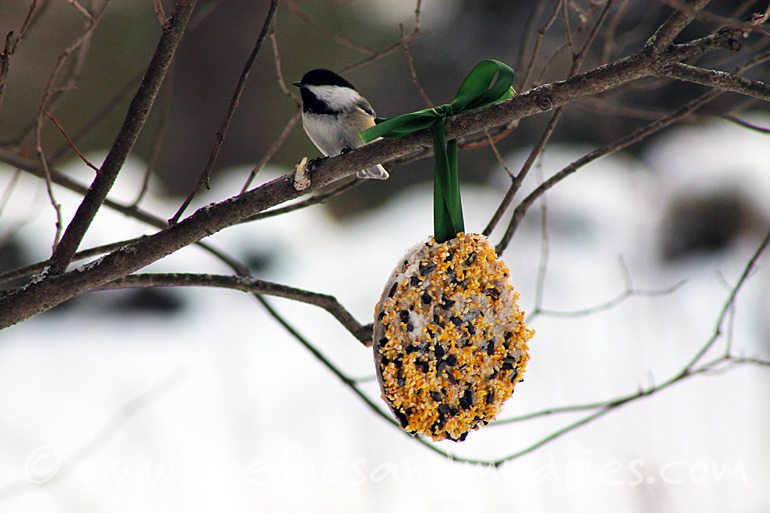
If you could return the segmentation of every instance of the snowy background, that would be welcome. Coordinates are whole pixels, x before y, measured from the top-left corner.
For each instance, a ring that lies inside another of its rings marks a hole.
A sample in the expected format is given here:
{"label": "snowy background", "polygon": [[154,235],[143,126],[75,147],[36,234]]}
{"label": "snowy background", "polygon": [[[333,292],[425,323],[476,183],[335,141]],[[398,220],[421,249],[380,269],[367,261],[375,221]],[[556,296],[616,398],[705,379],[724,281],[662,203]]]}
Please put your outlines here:
{"label": "snowy background", "polygon": [[[150,313],[124,308],[132,292],[93,293],[63,309],[0,332],[0,512],[421,511],[645,511],[758,512],[770,510],[770,369],[744,365],[720,374],[694,377],[649,398],[641,399],[496,470],[448,462],[382,421],[245,293],[215,290],[173,290],[166,295],[182,308]],[[668,296],[630,298],[609,311],[579,318],[536,317],[528,373],[499,418],[506,418],[551,407],[605,400],[659,384],[679,371],[712,334],[730,284],[735,283],[770,221],[770,139],[724,122],[675,130],[648,144],[641,160],[619,155],[592,164],[548,193],[549,259],[541,307],[551,310],[578,310],[608,301],[625,290],[621,256],[637,289],[658,290],[687,281]],[[262,260],[262,278],[335,295],[361,322],[367,322],[384,282],[403,251],[432,232],[430,187],[418,186],[388,202],[384,208],[339,225],[320,206],[231,229],[210,238],[211,242],[241,257]],[[672,207],[680,198],[719,197],[726,191],[738,197],[757,222],[743,224],[723,249],[663,260],[661,249],[673,226]],[[372,376],[372,355],[322,310],[276,298],[271,302],[336,364],[352,377]],[[18,230],[29,262],[45,258],[52,239],[53,215],[40,182],[24,176],[0,218],[0,238]],[[733,328],[734,354],[770,358],[770,259],[767,254],[739,296]],[[582,415],[578,412],[472,432],[465,443],[441,442],[438,447],[465,457],[496,458],[519,451]],[[541,256],[540,212],[534,208],[504,254],[526,311],[532,311]],[[480,232],[498,202],[507,179],[501,169],[488,185],[463,188],[467,227]],[[150,232],[145,226],[103,209],[82,247]],[[188,248],[152,266],[151,270],[229,273],[225,267],[198,249]],[[584,148],[551,146],[531,178],[529,188],[583,153]],[[142,162],[128,163],[113,197],[130,201],[136,193]],[[243,172],[218,183],[203,204],[238,192]],[[177,205],[149,198],[144,208],[169,218]],[[56,189],[69,220],[79,198]],[[362,389],[377,399],[377,384],[369,381]],[[11,180],[11,169],[0,168],[2,184]],[[86,182],[88,175],[79,169],[65,170]],[[706,358],[724,352],[723,338]],[[524,154],[508,155],[514,169]]]}

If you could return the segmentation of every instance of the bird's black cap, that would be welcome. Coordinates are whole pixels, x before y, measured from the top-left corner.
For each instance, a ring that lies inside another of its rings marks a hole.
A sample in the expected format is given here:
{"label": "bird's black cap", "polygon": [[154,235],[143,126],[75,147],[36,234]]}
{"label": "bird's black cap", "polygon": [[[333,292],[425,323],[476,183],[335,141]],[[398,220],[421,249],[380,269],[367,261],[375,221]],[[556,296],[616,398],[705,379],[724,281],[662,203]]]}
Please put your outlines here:
{"label": "bird's black cap", "polygon": [[293,85],[299,87],[311,85],[312,86],[332,85],[333,86],[347,87],[356,90],[356,88],[349,82],[331,70],[321,68],[317,69],[314,69],[304,74],[301,80],[292,84]]}

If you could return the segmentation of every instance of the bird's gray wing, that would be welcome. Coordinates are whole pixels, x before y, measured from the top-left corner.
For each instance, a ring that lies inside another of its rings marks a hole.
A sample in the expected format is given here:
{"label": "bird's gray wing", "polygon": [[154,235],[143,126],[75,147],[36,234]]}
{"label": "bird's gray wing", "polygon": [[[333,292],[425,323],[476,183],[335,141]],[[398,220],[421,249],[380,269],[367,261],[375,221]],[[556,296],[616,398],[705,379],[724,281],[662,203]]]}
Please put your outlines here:
{"label": "bird's gray wing", "polygon": [[376,117],[375,111],[366,99],[360,98],[355,105],[356,107],[372,117]]}

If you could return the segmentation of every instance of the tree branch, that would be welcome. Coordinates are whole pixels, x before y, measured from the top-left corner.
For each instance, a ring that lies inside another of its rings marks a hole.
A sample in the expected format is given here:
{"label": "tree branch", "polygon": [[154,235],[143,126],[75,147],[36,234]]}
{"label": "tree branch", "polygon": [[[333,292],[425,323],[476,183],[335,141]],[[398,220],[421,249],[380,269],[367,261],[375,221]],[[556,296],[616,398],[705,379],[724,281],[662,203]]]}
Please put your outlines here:
{"label": "tree branch", "polygon": [[659,75],[694,83],[720,90],[734,92],[762,100],[770,103],[770,85],[760,81],[752,80],[721,71],[701,68],[685,64],[675,63],[662,69]]}
{"label": "tree branch", "polygon": [[149,287],[209,287],[231,289],[249,293],[267,295],[290,299],[319,307],[325,310],[333,316],[357,339],[365,346],[371,346],[371,328],[361,325],[335,297],[262,280],[247,277],[203,274],[173,273],[164,274],[156,273],[146,273],[127,276],[106,284],[100,289],[142,288]]}

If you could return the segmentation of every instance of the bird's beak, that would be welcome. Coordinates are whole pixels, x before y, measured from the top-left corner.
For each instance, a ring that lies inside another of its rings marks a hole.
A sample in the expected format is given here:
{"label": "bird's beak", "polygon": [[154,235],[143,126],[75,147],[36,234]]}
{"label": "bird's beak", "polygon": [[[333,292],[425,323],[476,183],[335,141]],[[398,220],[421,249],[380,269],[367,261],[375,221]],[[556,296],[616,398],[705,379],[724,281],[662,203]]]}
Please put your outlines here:
{"label": "bird's beak", "polygon": [[297,87],[301,87],[302,84],[301,81],[297,81],[295,82],[294,82],[290,85]]}

